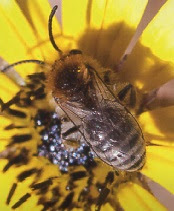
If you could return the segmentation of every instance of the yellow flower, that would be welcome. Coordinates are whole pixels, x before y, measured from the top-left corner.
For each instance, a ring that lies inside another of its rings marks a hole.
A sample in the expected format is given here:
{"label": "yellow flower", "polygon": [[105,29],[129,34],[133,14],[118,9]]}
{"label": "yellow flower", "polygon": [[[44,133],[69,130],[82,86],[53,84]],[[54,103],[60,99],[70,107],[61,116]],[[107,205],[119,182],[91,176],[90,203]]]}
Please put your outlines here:
{"label": "yellow flower", "polygon": [[[104,210],[115,210],[120,207],[126,210],[166,210],[165,206],[160,203],[151,192],[146,181],[146,176],[165,188],[171,193],[174,194],[174,156],[173,135],[174,128],[172,107],[146,112],[138,116],[138,121],[142,128],[147,144],[146,149],[147,153],[146,164],[140,172],[129,173],[114,171],[111,167],[96,159],[94,166],[87,166],[79,165],[70,167],[68,173],[63,173],[46,158],[37,155],[38,147],[41,143],[39,132],[43,129],[35,126],[36,117],[41,109],[46,109],[50,113],[43,89],[39,89],[42,84],[40,80],[42,76],[39,72],[47,71],[35,64],[16,65],[15,69],[28,84],[28,86],[20,87],[4,73],[0,73],[0,99],[5,103],[13,99],[13,103],[0,113],[0,149],[3,153],[7,153],[7,159],[2,159],[0,165],[1,172],[0,177],[0,210],[9,210],[17,208],[21,210],[59,210],[67,208],[77,210],[95,210],[95,206]],[[53,26],[54,37],[59,48],[65,51],[75,48],[81,49],[84,53],[98,60],[103,67],[113,68],[118,62],[135,31],[147,4],[147,0],[137,0],[131,1],[127,0],[105,1],[76,0],[72,2],[66,0],[62,2],[62,21],[60,25],[54,19]],[[47,0],[24,1],[20,0],[15,1],[7,0],[0,3],[0,23],[1,27],[0,40],[0,54],[2,59],[10,63],[26,59],[40,59],[51,65],[59,55],[53,48],[49,40],[47,26],[48,18],[51,8]],[[145,30],[119,74],[120,81],[128,81],[144,91],[148,91],[159,86],[172,78],[174,74],[174,49],[173,8],[174,4],[173,0],[168,0]],[[33,74],[30,78],[26,76]],[[8,154],[6,149],[10,150]]]}

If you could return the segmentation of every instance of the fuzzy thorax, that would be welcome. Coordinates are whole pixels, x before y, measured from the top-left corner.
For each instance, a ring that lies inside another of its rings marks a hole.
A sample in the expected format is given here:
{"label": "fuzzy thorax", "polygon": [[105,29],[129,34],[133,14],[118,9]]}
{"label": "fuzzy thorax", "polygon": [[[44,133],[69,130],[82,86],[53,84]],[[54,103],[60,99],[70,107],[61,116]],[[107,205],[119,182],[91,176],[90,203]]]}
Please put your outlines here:
{"label": "fuzzy thorax", "polygon": [[88,88],[91,79],[90,74],[90,67],[96,66],[95,61],[87,57],[80,55],[82,54],[73,55],[69,55],[69,54],[64,56],[58,60],[55,61],[51,70],[47,75],[47,88],[49,92],[51,92],[53,97],[65,102],[68,101],[79,102],[85,98],[85,94]]}

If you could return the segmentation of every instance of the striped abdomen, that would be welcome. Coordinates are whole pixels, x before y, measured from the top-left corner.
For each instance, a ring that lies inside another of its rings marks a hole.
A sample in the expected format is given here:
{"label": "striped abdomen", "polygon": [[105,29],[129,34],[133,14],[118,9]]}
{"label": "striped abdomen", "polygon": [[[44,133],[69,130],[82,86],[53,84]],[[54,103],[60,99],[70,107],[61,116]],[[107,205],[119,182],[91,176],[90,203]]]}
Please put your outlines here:
{"label": "striped abdomen", "polygon": [[85,136],[88,137],[89,143],[93,149],[99,157],[101,159],[108,164],[112,166],[121,170],[131,171],[135,171],[140,169],[144,165],[145,159],[145,142],[140,128],[138,124],[132,115],[121,105],[115,102],[114,102],[112,106],[100,108],[101,112],[96,112],[90,115],[87,119],[85,124],[86,134]]}

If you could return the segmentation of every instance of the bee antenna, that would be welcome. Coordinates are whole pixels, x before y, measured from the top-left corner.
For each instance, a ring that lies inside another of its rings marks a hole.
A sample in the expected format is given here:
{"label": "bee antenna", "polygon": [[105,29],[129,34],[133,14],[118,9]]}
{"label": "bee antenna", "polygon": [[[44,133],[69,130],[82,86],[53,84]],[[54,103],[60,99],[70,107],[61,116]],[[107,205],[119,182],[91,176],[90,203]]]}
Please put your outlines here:
{"label": "bee antenna", "polygon": [[5,72],[10,68],[20,64],[27,63],[35,63],[41,65],[45,65],[45,62],[38,60],[33,60],[35,59],[31,60],[22,60],[9,65],[5,67],[1,70],[1,72]]}
{"label": "bee antenna", "polygon": [[56,51],[58,51],[61,55],[62,53],[62,52],[58,47],[55,42],[52,31],[52,20],[58,7],[58,5],[55,5],[52,10],[49,16],[48,26],[49,38],[52,44],[52,45]]}

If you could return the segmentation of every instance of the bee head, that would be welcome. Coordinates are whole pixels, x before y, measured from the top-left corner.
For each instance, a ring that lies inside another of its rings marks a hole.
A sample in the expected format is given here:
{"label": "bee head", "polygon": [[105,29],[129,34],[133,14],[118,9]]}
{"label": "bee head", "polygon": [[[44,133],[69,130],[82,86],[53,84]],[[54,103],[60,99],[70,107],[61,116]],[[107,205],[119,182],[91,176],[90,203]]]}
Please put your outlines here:
{"label": "bee head", "polygon": [[47,85],[50,90],[52,93],[53,97],[56,97],[60,99],[74,101],[78,101],[84,97],[85,90],[87,87],[90,80],[88,68],[86,67],[82,54],[83,53],[79,50],[74,49],[69,52],[69,53],[58,60],[56,60],[51,71],[49,73],[47,79],[48,77]]}
{"label": "bee head", "polygon": [[48,93],[51,93],[53,97],[63,101],[75,101],[77,102],[82,101],[85,95],[85,91],[88,83],[90,80],[88,68],[85,65],[81,51],[77,49],[74,49],[70,50],[68,54],[63,54],[62,50],[56,45],[53,35],[52,30],[52,20],[58,7],[59,6],[55,5],[52,10],[49,17],[48,27],[49,37],[53,47],[59,53],[60,57],[60,59],[55,61],[50,72],[48,73],[47,74],[47,84]]}

